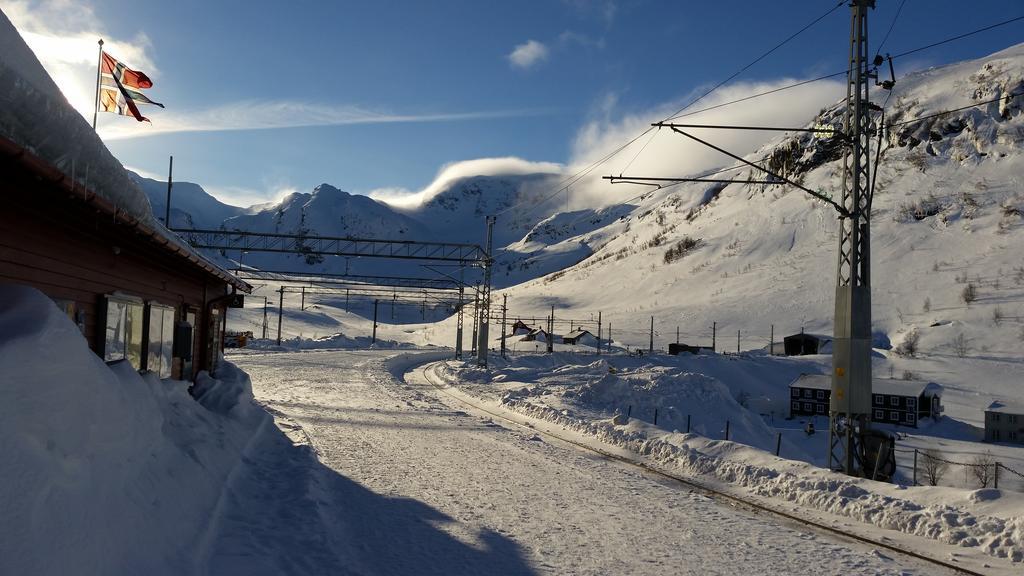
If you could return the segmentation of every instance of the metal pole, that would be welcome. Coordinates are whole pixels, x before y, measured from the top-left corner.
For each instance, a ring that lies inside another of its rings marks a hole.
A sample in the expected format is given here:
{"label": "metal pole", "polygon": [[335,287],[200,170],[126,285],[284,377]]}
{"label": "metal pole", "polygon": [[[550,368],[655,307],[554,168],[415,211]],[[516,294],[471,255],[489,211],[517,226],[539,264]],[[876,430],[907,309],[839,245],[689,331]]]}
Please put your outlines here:
{"label": "metal pole", "polygon": [[283,302],[284,286],[279,287],[279,303],[278,314],[277,337],[276,342],[279,347],[281,344],[282,317],[283,313]]}
{"label": "metal pole", "polygon": [[654,349],[654,316],[651,316],[650,327],[649,353],[653,353]]}
{"label": "metal pole", "polygon": [[267,319],[268,305],[268,301],[266,296],[264,296],[263,322],[263,330],[262,339],[267,339],[268,317]]}
{"label": "metal pole", "polygon": [[346,293],[345,310],[347,314],[349,311],[349,289],[346,289]]}
{"label": "metal pole", "polygon": [[478,324],[480,316],[479,311],[479,286],[474,295],[474,306],[473,323],[471,343],[471,356],[478,356],[477,345],[478,347]]}
{"label": "metal pole", "polygon": [[377,323],[378,313],[378,309],[379,299],[374,299],[374,308],[373,323],[371,344],[375,344],[376,340],[378,321]]}
{"label": "metal pole", "polygon": [[305,292],[305,286],[304,286],[302,287],[301,288],[301,297],[300,310],[304,312]]}
{"label": "metal pole", "polygon": [[169,165],[166,200],[165,213],[165,218],[164,222],[166,227],[169,229],[171,228],[170,216],[171,206],[171,196],[173,176],[173,155],[169,157]]}
{"label": "metal pole", "polygon": [[712,349],[713,353],[717,351],[716,348],[716,338],[717,326],[717,322],[713,322],[713,326],[712,345]]}
{"label": "metal pole", "polygon": [[737,346],[736,353],[739,354],[740,352],[741,332],[740,330],[737,330]]}
{"label": "metal pole", "polygon": [[[601,311],[599,311],[598,321],[597,344],[597,355],[601,355],[601,348],[602,326],[602,320]],[[610,325],[609,328],[610,331]]]}
{"label": "metal pole", "polygon": [[918,485],[918,449],[916,448],[914,449],[913,464],[913,485]]}
{"label": "metal pole", "polygon": [[680,330],[679,326],[677,326],[676,333],[676,344],[679,344],[680,340]]}
{"label": "metal pole", "polygon": [[462,359],[463,351],[464,303],[464,287],[460,282],[459,289],[459,298],[457,308],[457,317],[455,355],[456,359]]}
{"label": "metal pole", "polygon": [[98,41],[99,50],[96,82],[94,112],[94,116],[92,124],[92,129],[96,130],[98,112],[100,99],[101,73],[102,73],[102,57],[104,40],[100,39]]}
{"label": "metal pole", "polygon": [[868,52],[868,10],[874,7],[876,0],[851,0],[851,26],[846,108],[843,120],[844,145],[842,195],[836,282],[832,380],[830,406],[830,439],[828,459],[830,469],[842,471],[850,475],[863,475],[868,467],[861,460],[861,435],[866,432],[870,424],[872,387],[871,372],[871,309],[869,223],[871,206],[870,175],[870,145],[872,125],[869,96],[871,74]]}
{"label": "metal pole", "polygon": [[769,355],[774,355],[774,326],[772,323],[771,327],[769,347]]}
{"label": "metal pole", "polygon": [[486,246],[483,264],[484,276],[483,291],[481,301],[482,306],[479,315],[480,321],[479,340],[477,346],[477,365],[486,368],[488,364],[489,330],[489,320],[493,259],[492,255],[493,243],[493,230],[496,220],[496,216],[486,216]]}
{"label": "metal pole", "polygon": [[502,358],[506,358],[507,321],[507,294],[503,294],[502,317],[502,325],[501,348],[501,354]]}
{"label": "metal pole", "polygon": [[549,317],[548,327],[547,348],[548,354],[553,353],[553,342],[554,320],[555,308],[552,304],[551,310],[551,314]]}
{"label": "metal pole", "polygon": [[612,350],[611,348],[612,344],[612,327],[611,323],[609,323],[608,328],[608,353],[610,354]]}

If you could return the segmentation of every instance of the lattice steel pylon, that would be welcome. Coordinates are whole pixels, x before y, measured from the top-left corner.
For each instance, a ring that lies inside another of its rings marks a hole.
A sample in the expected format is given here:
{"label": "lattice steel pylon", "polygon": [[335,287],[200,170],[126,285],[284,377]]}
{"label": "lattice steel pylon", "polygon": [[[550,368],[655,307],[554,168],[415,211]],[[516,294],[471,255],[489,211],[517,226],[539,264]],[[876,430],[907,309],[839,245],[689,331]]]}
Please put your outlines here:
{"label": "lattice steel pylon", "polygon": [[480,297],[480,306],[477,310],[479,317],[479,331],[477,335],[478,339],[476,347],[477,353],[477,365],[481,367],[488,367],[489,330],[490,314],[492,273],[493,261],[492,255],[493,245],[493,228],[496,221],[496,216],[486,216],[487,233],[484,260],[484,279]]}
{"label": "lattice steel pylon", "polygon": [[829,468],[858,476],[865,474],[862,441],[870,425],[872,389],[871,360],[870,196],[870,153],[871,121],[869,103],[868,17],[868,11],[875,7],[875,0],[851,0],[850,64],[848,75],[846,108],[843,123],[843,135],[846,139],[841,204],[847,213],[840,216],[840,231],[836,286],[829,441]]}

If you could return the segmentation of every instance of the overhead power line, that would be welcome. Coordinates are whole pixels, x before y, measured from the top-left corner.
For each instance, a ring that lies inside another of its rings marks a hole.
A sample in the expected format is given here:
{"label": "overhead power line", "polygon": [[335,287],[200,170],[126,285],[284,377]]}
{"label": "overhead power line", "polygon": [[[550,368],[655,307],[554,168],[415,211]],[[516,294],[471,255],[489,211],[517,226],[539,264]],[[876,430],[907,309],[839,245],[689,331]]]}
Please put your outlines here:
{"label": "overhead power line", "polygon": [[983,101],[960,107],[908,120],[886,124],[886,128],[889,129],[903,125],[915,123],[961,111],[993,103],[999,102],[1005,99],[1010,99],[1024,95],[1024,90],[1016,93],[1012,92],[990,100]]}
{"label": "overhead power line", "polygon": [[883,39],[876,50],[876,56],[880,54],[894,27],[904,7],[906,0],[902,0],[893,19]]}
{"label": "overhead power line", "polygon": [[924,46],[912,49],[892,56],[892,58],[898,58],[912,54],[941,45],[964,38],[1005,25],[1022,20],[1024,20],[1024,15],[1022,15],[990,25],[962,34]]}

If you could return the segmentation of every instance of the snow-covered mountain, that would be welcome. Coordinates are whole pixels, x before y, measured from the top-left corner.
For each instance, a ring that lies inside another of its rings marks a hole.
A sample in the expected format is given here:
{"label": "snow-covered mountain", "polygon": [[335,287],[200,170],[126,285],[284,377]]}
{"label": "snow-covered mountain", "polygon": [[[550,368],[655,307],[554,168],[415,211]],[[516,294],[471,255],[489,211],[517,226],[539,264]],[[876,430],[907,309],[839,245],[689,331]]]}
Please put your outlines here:
{"label": "snow-covered mountain", "polygon": [[[171,228],[217,229],[227,219],[243,213],[244,209],[223,203],[208,193],[198,184],[187,182],[174,182],[172,187],[171,212]],[[166,213],[167,183],[144,177],[129,170],[129,175],[139,186],[149,199],[154,215],[162,221]]]}
{"label": "snow-covered mountain", "polygon": [[[1024,348],[1024,262],[1019,247],[1024,244],[1024,123],[1024,44],[984,58],[923,71],[900,78],[886,108],[886,121],[894,126],[885,135],[872,213],[874,330],[898,344],[915,332],[922,348],[952,356],[960,334],[975,354],[1017,354]],[[646,345],[650,316],[655,316],[656,341],[674,340],[677,325],[685,342],[710,344],[712,323],[717,323],[720,348],[724,333],[743,349],[765,346],[774,324],[775,337],[802,329],[831,333],[837,246],[838,217],[832,207],[794,188],[767,183],[754,185],[687,184],[651,192],[627,213],[589,228],[579,228],[588,221],[561,215],[546,221],[512,249],[531,250],[533,259],[552,259],[593,250],[593,254],[571,267],[507,290],[511,303],[541,312],[553,299],[572,316],[603,310],[605,320],[619,327],[620,338]],[[835,139],[802,133],[778,137],[750,155],[806,186],[838,199],[841,184],[842,150]],[[838,106],[810,115],[808,124],[832,124],[842,119]],[[918,122],[908,121],[988,100],[997,101]],[[764,178],[759,172],[745,169],[731,172],[737,179]],[[872,98],[881,106],[887,94],[879,88]],[[968,286],[976,295],[965,303]]]}

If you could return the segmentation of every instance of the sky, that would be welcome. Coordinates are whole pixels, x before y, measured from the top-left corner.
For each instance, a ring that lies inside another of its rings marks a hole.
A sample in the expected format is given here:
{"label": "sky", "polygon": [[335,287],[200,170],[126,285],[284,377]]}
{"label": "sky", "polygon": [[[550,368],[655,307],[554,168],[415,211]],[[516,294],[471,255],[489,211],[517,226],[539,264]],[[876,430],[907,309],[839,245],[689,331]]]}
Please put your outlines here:
{"label": "sky", "polygon": [[[175,180],[195,181],[222,200],[239,206],[268,201],[292,191],[308,191],[321,183],[395,202],[419,198],[456,174],[529,171],[572,173],[636,136],[651,122],[666,117],[836,5],[832,0],[779,0],[775,2],[652,0],[459,0],[293,1],[0,0],[0,8],[15,24],[72,104],[92,121],[98,37],[103,37],[109,53],[155,81],[147,95],[167,108],[142,107],[152,123],[100,113],[98,131],[116,158],[141,174],[166,179],[168,156],[174,155]],[[690,109],[697,109],[782,85],[846,69],[850,20],[846,4]],[[1013,17],[1014,2],[975,0],[969,6],[955,0],[879,0],[870,15],[872,53],[900,12],[881,52],[898,53]],[[842,81],[830,81],[712,111],[690,119],[724,123],[801,124],[842,94]],[[641,139],[595,171],[594,176],[631,171],[657,175],[687,174],[729,162],[661,132]],[[1024,40],[1024,20],[895,61],[897,74],[991,53]],[[740,153],[754,151],[766,135],[715,133],[716,141]]]}

